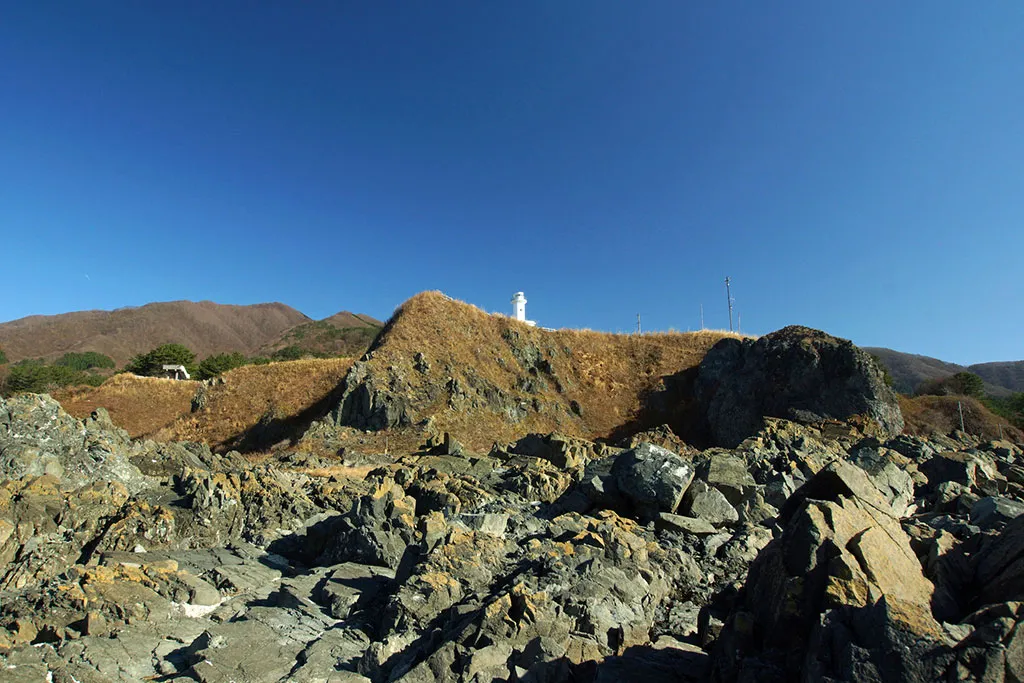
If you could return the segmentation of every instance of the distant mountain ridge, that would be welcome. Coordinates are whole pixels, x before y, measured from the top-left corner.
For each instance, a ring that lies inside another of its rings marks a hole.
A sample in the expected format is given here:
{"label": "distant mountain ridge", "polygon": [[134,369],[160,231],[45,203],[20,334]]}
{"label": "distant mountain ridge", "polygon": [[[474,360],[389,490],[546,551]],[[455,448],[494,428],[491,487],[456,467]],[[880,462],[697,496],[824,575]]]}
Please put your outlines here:
{"label": "distant mountain ridge", "polygon": [[92,310],[53,315],[35,315],[0,324],[0,345],[11,363],[27,358],[52,359],[69,352],[95,351],[111,357],[120,366],[133,356],[165,343],[181,343],[196,353],[199,358],[219,353],[237,352],[253,355],[277,344],[291,331],[306,325],[322,323],[328,327],[369,329],[383,324],[371,317],[344,311],[318,323],[290,306],[278,302],[247,305],[218,304],[210,301],[174,301],[152,303],[137,307],[120,308],[112,311]]}
{"label": "distant mountain ridge", "polygon": [[959,372],[971,372],[984,379],[986,392],[995,396],[1005,396],[1015,392],[1024,392],[1024,360],[1018,361],[992,362],[964,366],[925,356],[901,352],[882,347],[864,347],[864,350],[880,358],[893,378],[895,389],[902,393],[911,394],[923,381],[948,377]]}

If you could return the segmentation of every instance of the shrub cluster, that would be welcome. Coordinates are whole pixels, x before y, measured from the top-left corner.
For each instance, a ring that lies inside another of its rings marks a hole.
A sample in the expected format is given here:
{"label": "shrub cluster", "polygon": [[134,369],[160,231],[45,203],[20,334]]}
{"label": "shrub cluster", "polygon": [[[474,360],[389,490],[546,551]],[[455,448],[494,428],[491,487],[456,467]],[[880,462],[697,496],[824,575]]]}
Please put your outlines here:
{"label": "shrub cluster", "polygon": [[195,354],[182,344],[168,343],[157,347],[146,353],[135,356],[125,366],[124,371],[143,376],[159,376],[163,374],[163,365],[183,365],[190,375],[195,373],[197,369],[195,365]]}
{"label": "shrub cluster", "polygon": [[919,396],[926,395],[958,395],[979,398],[984,397],[984,383],[981,377],[973,373],[962,371],[951,376],[939,379],[926,380],[918,386],[915,394]]}
{"label": "shrub cluster", "polygon": [[209,379],[229,370],[249,364],[251,361],[242,354],[238,352],[212,355],[200,362],[196,374],[196,378],[202,380]]}
{"label": "shrub cluster", "polygon": [[982,401],[990,411],[1006,419],[1012,424],[1020,429],[1024,429],[1024,392],[1019,392],[1007,397],[998,398],[989,396]]}
{"label": "shrub cluster", "polygon": [[3,384],[2,393],[6,395],[23,392],[40,393],[49,392],[62,387],[74,385],[83,385],[98,386],[107,378],[88,369],[82,370],[59,364],[48,365],[40,359],[30,359],[18,362],[11,366]]}
{"label": "shrub cluster", "polygon": [[91,351],[79,353],[67,353],[55,361],[52,365],[67,367],[75,370],[82,371],[96,368],[111,369],[115,368],[115,363],[113,359],[106,355]]}

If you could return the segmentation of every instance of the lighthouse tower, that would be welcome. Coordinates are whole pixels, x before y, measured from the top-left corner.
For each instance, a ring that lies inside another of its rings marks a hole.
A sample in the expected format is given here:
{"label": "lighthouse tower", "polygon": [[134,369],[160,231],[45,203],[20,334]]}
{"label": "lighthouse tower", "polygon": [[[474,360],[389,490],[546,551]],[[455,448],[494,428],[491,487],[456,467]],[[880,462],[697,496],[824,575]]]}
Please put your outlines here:
{"label": "lighthouse tower", "polygon": [[517,320],[525,323],[533,327],[536,323],[526,319],[526,306],[527,300],[523,292],[520,291],[515,293],[511,301],[513,305],[513,317]]}

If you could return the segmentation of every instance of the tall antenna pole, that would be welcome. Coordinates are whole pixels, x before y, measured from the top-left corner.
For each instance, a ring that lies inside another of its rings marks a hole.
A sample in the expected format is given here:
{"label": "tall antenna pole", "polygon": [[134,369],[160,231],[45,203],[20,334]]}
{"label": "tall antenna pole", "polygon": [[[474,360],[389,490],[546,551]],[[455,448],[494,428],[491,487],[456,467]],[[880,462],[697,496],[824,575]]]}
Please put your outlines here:
{"label": "tall antenna pole", "polygon": [[703,306],[701,302],[700,307],[700,318],[701,330],[705,330],[704,317]]}
{"label": "tall antenna pole", "polygon": [[737,311],[737,333],[741,333],[742,326],[741,325],[741,316]]}
{"label": "tall antenna pole", "polygon": [[641,318],[640,313],[637,313],[637,334],[640,335],[641,333]]}
{"label": "tall antenna pole", "polygon": [[727,299],[729,315],[729,330],[733,332],[733,315],[732,317],[733,309],[733,300],[731,296],[731,291],[730,286],[731,282],[728,276],[725,279],[725,283],[727,291]]}

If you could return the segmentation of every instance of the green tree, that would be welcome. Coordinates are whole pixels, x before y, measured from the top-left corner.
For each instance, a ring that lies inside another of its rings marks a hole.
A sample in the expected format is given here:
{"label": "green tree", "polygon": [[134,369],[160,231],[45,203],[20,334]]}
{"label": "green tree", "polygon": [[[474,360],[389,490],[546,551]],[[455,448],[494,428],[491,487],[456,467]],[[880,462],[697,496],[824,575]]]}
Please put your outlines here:
{"label": "green tree", "polygon": [[300,359],[306,354],[299,346],[291,345],[275,351],[271,355],[272,360],[279,361],[287,361]]}
{"label": "green tree", "polygon": [[85,352],[73,352],[67,353],[53,363],[54,365],[68,367],[77,370],[86,370],[94,368],[115,368],[115,363],[113,359],[105,355],[92,351]]}
{"label": "green tree", "polygon": [[981,377],[969,372],[963,371],[955,374],[946,380],[952,394],[976,397],[977,398],[984,396],[984,383]]}
{"label": "green tree", "polygon": [[970,372],[962,371],[949,377],[926,380],[919,385],[915,391],[916,395],[960,395],[980,398],[984,397],[984,383],[981,377]]}
{"label": "green tree", "polygon": [[147,353],[138,355],[132,358],[125,367],[125,371],[144,376],[157,376],[163,373],[163,365],[183,365],[191,373],[195,371],[195,354],[189,349],[183,345],[174,343],[168,343],[157,347]]}
{"label": "green tree", "polygon": [[238,352],[227,354],[217,354],[209,357],[200,362],[195,376],[199,379],[208,379],[219,375],[230,370],[247,364],[248,362],[245,356]]}
{"label": "green tree", "polygon": [[0,350],[0,365],[6,364],[8,363],[8,359],[5,353],[1,347]]}
{"label": "green tree", "polygon": [[104,377],[93,373],[76,370],[65,366],[48,366],[36,361],[16,363],[12,366],[4,384],[4,394],[10,394],[23,392],[40,393],[48,392],[66,386],[85,384],[96,386],[104,381]]}

